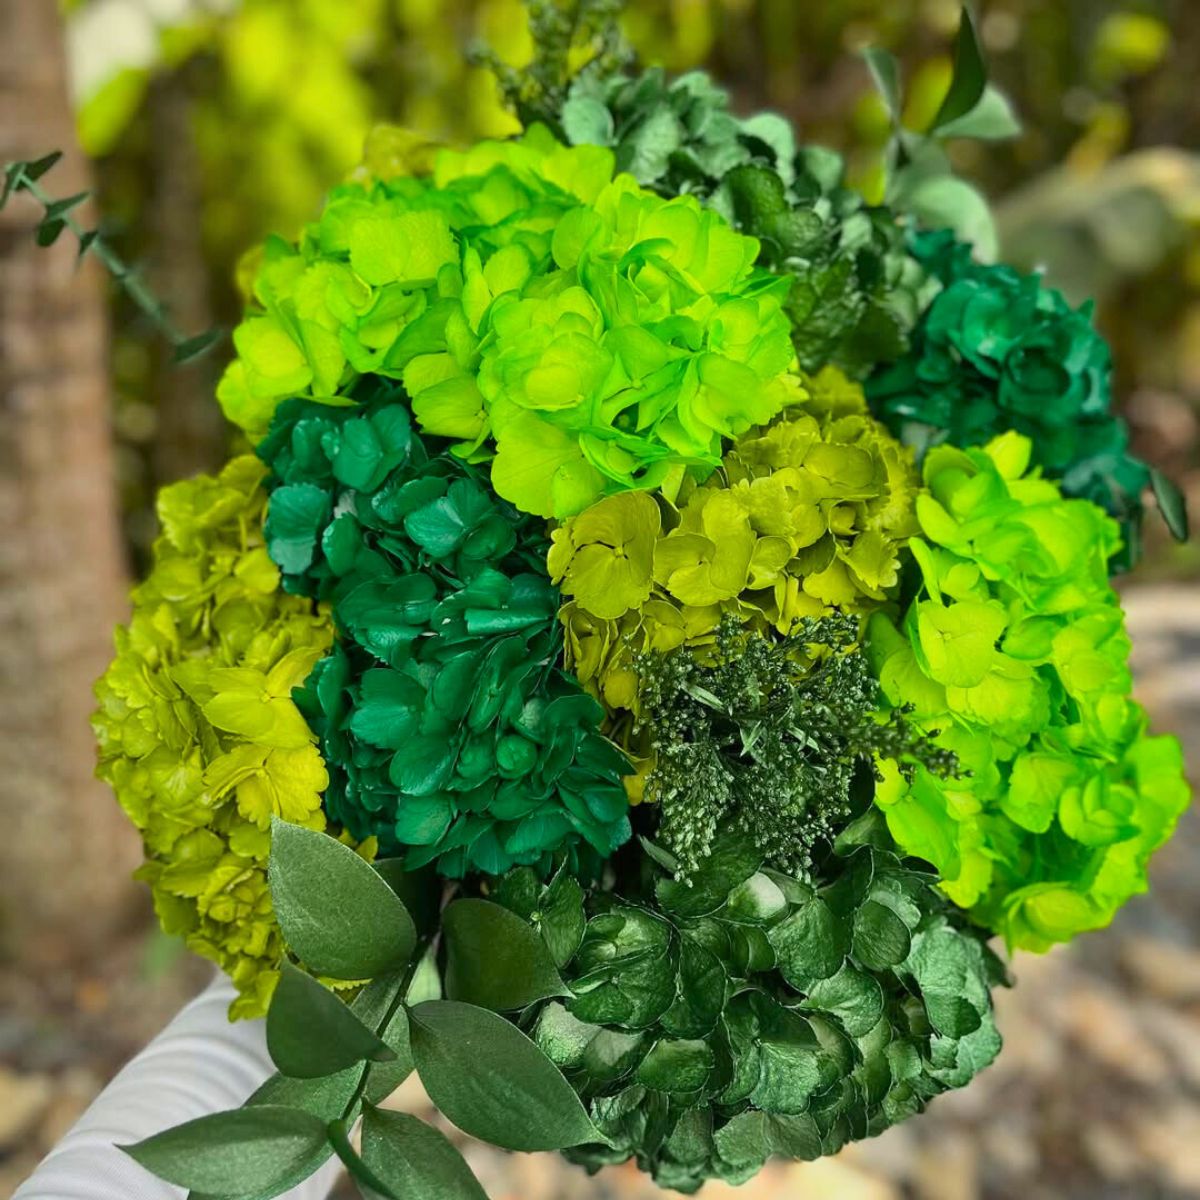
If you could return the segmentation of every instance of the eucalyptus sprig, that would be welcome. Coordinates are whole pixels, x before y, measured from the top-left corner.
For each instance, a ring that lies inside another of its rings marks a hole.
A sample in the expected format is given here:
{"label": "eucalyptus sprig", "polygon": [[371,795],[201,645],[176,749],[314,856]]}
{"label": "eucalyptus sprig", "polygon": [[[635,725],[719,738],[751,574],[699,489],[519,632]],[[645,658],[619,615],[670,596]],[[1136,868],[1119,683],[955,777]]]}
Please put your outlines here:
{"label": "eucalyptus sprig", "polygon": [[173,348],[173,359],[176,364],[184,364],[197,358],[221,340],[224,332],[214,327],[192,337],[180,331],[170,319],[165,306],[133,268],[126,264],[97,228],[86,228],[72,215],[92,194],[86,191],[56,199],[47,194],[38,181],[62,159],[62,151],[56,151],[39,159],[11,161],[5,165],[3,186],[0,192],[0,211],[12,196],[22,191],[43,207],[43,215],[37,227],[35,236],[38,245],[47,248],[55,244],[65,231],[77,238],[79,260],[90,254],[102,264],[135,305],[153,324]]}
{"label": "eucalyptus sprig", "polygon": [[[568,993],[545,941],[512,911],[484,899],[454,899],[438,914],[438,901],[420,893],[421,877],[397,871],[394,859],[372,865],[333,837],[275,819],[269,873],[275,913],[294,960],[285,963],[267,1018],[267,1048],[278,1071],[239,1109],[199,1118],[123,1149],[157,1176],[211,1200],[270,1200],[300,1183],[336,1153],[367,1200],[487,1200],[460,1154],[441,1133],[412,1116],[377,1107],[415,1070],[436,1108],[464,1132],[505,1149],[534,1151],[605,1142],[570,1084],[541,1048],[503,1015]],[[344,1003],[318,979],[361,989],[350,1005]],[[442,998],[435,959],[444,941],[447,997]],[[361,1148],[355,1148],[350,1133],[361,1118]]]}

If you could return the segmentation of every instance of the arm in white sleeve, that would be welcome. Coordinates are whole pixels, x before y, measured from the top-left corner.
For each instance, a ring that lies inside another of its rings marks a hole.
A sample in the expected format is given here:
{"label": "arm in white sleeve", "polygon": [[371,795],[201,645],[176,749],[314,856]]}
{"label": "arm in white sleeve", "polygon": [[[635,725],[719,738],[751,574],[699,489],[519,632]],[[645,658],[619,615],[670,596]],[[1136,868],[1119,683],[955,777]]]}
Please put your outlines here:
{"label": "arm in white sleeve", "polygon": [[[226,1012],[235,992],[223,976],[187,1005],[145,1049],[123,1068],[16,1193],[12,1200],[181,1200],[184,1190],[157,1179],[115,1146],[135,1142],[188,1120],[240,1106],[274,1071],[267,1052],[263,1020],[229,1023]],[[285,1194],[289,1200],[324,1200],[340,1168],[335,1158],[303,1184]]]}

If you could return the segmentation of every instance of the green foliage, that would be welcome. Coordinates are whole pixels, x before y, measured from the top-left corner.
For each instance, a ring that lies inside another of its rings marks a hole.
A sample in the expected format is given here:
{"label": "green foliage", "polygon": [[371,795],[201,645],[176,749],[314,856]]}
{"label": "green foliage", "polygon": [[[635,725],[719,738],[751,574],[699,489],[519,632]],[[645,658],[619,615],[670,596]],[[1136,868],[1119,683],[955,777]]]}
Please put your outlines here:
{"label": "green foliage", "polygon": [[[923,316],[909,355],[876,373],[867,386],[872,406],[900,437],[923,454],[934,445],[978,446],[1009,429],[1031,438],[1035,463],[1060,482],[1065,493],[1095,502],[1121,522],[1125,546],[1119,565],[1131,567],[1140,555],[1143,493],[1160,476],[1128,451],[1129,435],[1124,421],[1112,413],[1112,367],[1109,347],[1092,323],[1090,307],[1074,311],[1058,291],[1045,287],[1037,276],[1023,276],[1006,266],[984,266],[972,260],[969,249],[945,232],[918,236],[913,248],[945,287]],[[1177,538],[1187,539],[1187,517],[1167,484],[1163,509]]]}
{"label": "green foliage", "polygon": [[897,857],[877,820],[868,813],[817,868],[812,884],[760,867],[761,858],[745,840],[723,838],[692,889],[651,868],[644,883],[590,900],[586,935],[564,973],[574,997],[541,1006],[534,1037],[574,1084],[608,1145],[595,1142],[567,1151],[568,1157],[593,1169],[633,1157],[663,1186],[691,1193],[710,1177],[740,1184],[756,1173],[771,1154],[813,1159],[916,1113],[936,1094],[966,1084],[1000,1049],[991,1013],[990,987],[1003,975],[996,959],[935,892],[933,879]]}
{"label": "green foliage", "polygon": [[123,808],[142,833],[148,858],[137,874],[153,888],[156,911],[166,931],[184,936],[190,948],[219,963],[242,993],[231,1009],[235,1016],[261,1015],[275,983],[282,946],[267,887],[266,870],[272,817],[323,830],[321,795],[329,780],[316,740],[291,699],[291,689],[302,682],[332,641],[330,621],[307,600],[283,595],[261,533],[264,467],[250,456],[233,460],[217,478],[202,477],[163,489],[157,505],[163,533],[155,545],[155,568],[134,591],[132,622],[117,631],[115,659],[95,688],[100,707],[92,720],[100,746],[99,775],[112,785]]}
{"label": "green foliage", "polygon": [[64,232],[68,232],[76,239],[80,261],[89,254],[101,263],[143,315],[147,317],[173,347],[175,362],[181,365],[199,357],[221,340],[222,332],[214,328],[191,337],[179,331],[170,319],[165,308],[135,271],[126,264],[97,228],[84,228],[71,214],[91,197],[86,191],[66,198],[52,199],[37,182],[62,158],[61,152],[57,151],[35,161],[15,161],[5,164],[0,192],[0,212],[14,194],[24,193],[43,207],[43,216],[37,227],[35,236],[38,245],[47,248],[55,244]]}
{"label": "green foliage", "polygon": [[341,637],[331,654],[317,665],[299,701],[319,735],[332,777],[324,799],[326,812],[352,830],[378,837],[384,853],[401,852],[409,869],[434,861],[443,874],[501,873],[517,863],[549,866],[556,851],[570,852],[579,863],[605,857],[630,835],[622,780],[628,762],[598,731],[603,711],[558,667],[557,594],[544,574],[541,526],[491,494],[475,472],[449,453],[428,455],[397,395],[387,391],[362,408],[341,409],[310,402],[288,401],[259,451],[275,470],[266,528],[267,547],[286,574],[286,585],[329,600]]}
{"label": "green foliage", "polygon": [[917,482],[910,456],[868,413],[860,390],[832,370],[805,382],[785,415],[770,427],[746,434],[725,455],[723,469],[670,504],[637,493],[609,497],[555,529],[547,564],[566,601],[559,614],[566,631],[566,663],[613,713],[638,710],[634,653],[710,644],[724,612],[765,635],[771,629],[786,637],[799,621],[835,610],[864,614],[884,602],[899,580],[900,555],[907,537],[916,530],[912,508]]}
{"label": "green foliage", "polygon": [[692,72],[669,82],[661,71],[652,69],[638,76],[583,74],[573,83],[559,121],[571,143],[612,146],[618,169],[630,172],[640,183],[666,196],[694,192],[760,245],[759,262],[792,281],[786,308],[793,322],[793,339],[801,367],[813,373],[831,364],[856,375],[902,352],[923,304],[935,288],[907,249],[903,230],[890,210],[867,205],[861,196],[844,185],[841,159],[822,147],[797,147],[790,123],[776,114],[762,113],[743,120],[730,113],[728,94],[702,72]]}
{"label": "green foliage", "polygon": [[945,891],[984,925],[1004,935],[1009,944],[1038,950],[1108,923],[1119,906],[1145,888],[1148,858],[1169,836],[1190,798],[1177,741],[1146,736],[1146,716],[1130,696],[1129,645],[1117,596],[1108,583],[1108,560],[1119,544],[1116,524],[1088,500],[1064,499],[1058,486],[1030,470],[1031,441],[1010,432],[980,450],[937,446],[926,455],[924,471],[929,491],[916,506],[924,537],[910,543],[919,569],[918,591],[902,615],[874,615],[869,628],[870,651],[887,701],[911,707],[910,720],[958,756],[963,775],[939,780],[920,766],[907,781],[889,764],[876,798],[900,847],[936,866]]}
{"label": "green foliage", "polygon": [[930,750],[896,710],[883,724],[876,717],[877,684],[858,645],[859,619],[844,616],[804,620],[787,638],[777,640],[743,632],[736,620],[727,616],[717,632],[715,648],[702,656],[685,650],[635,656],[641,709],[635,732],[643,732],[653,762],[645,781],[644,800],[658,805],[657,839],[677,860],[676,878],[689,883],[701,872],[719,834],[741,830],[770,866],[807,880],[814,850],[845,824],[852,809],[851,790],[856,774],[877,755],[909,763],[921,761],[938,777],[954,774],[954,755]]}
{"label": "green foliage", "polygon": [[[392,1091],[415,1066],[427,1091],[446,1116],[468,1132],[508,1149],[556,1149],[594,1139],[597,1134],[576,1092],[535,1042],[502,1017],[462,1001],[420,1000],[414,993],[427,942],[393,934],[392,952],[381,973],[345,1008],[303,973],[289,966],[270,1003],[267,1045],[279,1070],[240,1110],[208,1116],[123,1148],[156,1175],[214,1200],[268,1200],[303,1181],[335,1152],[365,1196],[407,1200],[424,1197],[479,1199],[484,1195],[460,1156],[446,1139],[411,1116],[381,1112],[373,1105]],[[376,871],[348,852],[330,855],[324,851],[337,843],[321,834],[277,828],[270,871],[290,949],[337,939],[341,947],[322,952],[335,961],[353,961],[364,952],[362,935],[379,915],[385,928],[412,930],[416,924]],[[503,992],[526,986],[527,972],[544,968],[548,950],[531,928],[503,908],[497,910],[523,930],[517,947],[493,945],[496,955],[472,963]],[[492,929],[487,901],[460,901],[459,916],[448,923],[447,932],[469,956],[482,954],[482,944],[462,935],[481,919]],[[364,1118],[361,1154],[348,1135],[360,1112]],[[388,899],[373,890],[384,886]]]}

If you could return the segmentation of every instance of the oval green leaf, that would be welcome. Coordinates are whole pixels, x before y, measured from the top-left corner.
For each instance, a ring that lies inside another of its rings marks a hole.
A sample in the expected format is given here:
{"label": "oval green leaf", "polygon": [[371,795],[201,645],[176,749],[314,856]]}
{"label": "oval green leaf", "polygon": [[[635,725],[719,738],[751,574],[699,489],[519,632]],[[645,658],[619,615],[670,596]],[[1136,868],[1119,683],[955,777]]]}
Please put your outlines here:
{"label": "oval green leaf", "polygon": [[280,1106],[262,1105],[209,1115],[186,1123],[132,1145],[119,1147],[144,1167],[169,1183],[201,1192],[242,1196],[275,1189],[292,1178],[297,1169],[309,1164],[327,1143],[326,1124],[311,1113]]}
{"label": "oval green leaf", "polygon": [[543,1051],[507,1020],[487,1010],[456,1001],[430,1001],[410,1010],[410,1037],[417,1071],[433,1103],[447,1118],[466,1133],[506,1149],[528,1151],[559,1149],[592,1141],[604,1141],[588,1117],[576,1092]]}
{"label": "oval green leaf", "polygon": [[276,915],[289,948],[312,972],[342,980],[368,979],[404,967],[416,944],[416,930],[407,909],[384,879],[352,850],[329,835],[273,819],[268,879]]}
{"label": "oval green leaf", "polygon": [[271,1001],[266,1021],[267,1048],[274,1065],[285,1075],[301,1079],[312,1079],[332,1075],[368,1059],[380,1062],[393,1061],[397,1055],[335,995],[314,979],[288,962],[281,966],[281,977]]}
{"label": "oval green leaf", "polygon": [[364,1115],[362,1129],[362,1160],[374,1176],[388,1188],[387,1194],[399,1200],[488,1200],[485,1193],[461,1155],[440,1132],[412,1115],[368,1107]]}
{"label": "oval green leaf", "polygon": [[446,988],[447,997],[499,1012],[517,1010],[542,999],[568,994],[545,942],[532,926],[508,909],[486,900],[470,898],[454,901],[444,912],[443,929],[447,951]]}

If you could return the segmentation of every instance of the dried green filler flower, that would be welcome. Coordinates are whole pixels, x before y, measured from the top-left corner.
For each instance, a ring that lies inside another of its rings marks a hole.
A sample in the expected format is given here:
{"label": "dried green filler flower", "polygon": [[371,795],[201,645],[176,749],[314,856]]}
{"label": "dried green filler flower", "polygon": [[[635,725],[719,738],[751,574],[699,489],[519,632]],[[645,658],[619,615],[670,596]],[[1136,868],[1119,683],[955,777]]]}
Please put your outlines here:
{"label": "dried green filler flower", "polygon": [[761,867],[762,855],[745,839],[722,837],[694,887],[683,886],[647,862],[644,881],[588,899],[587,910],[561,888],[538,892],[527,878],[507,880],[494,897],[536,923],[560,964],[571,998],[547,1003],[536,1013],[533,1036],[575,1085],[607,1143],[576,1147],[565,1154],[591,1169],[633,1158],[663,1186],[692,1193],[711,1177],[737,1184],[750,1179],[771,1155],[813,1160],[916,1114],[937,1094],[966,1085],[999,1051],[989,989],[1004,980],[1001,964],[934,887],[935,877],[897,856],[877,814],[867,812],[818,865],[813,884]]}
{"label": "dried green filler flower", "polygon": [[1112,412],[1112,368],[1110,348],[1093,324],[1090,306],[1073,310],[1058,291],[1045,287],[1038,276],[1022,275],[1007,266],[975,263],[970,248],[946,231],[915,236],[913,250],[945,286],[923,317],[910,354],[873,376],[867,389],[873,408],[904,441],[922,453],[945,442],[960,447],[980,445],[1011,429],[1032,439],[1034,463],[1060,482],[1065,495],[1091,500],[1120,521],[1124,547],[1116,561],[1126,568],[1139,558],[1144,491],[1153,483],[1160,496],[1160,505],[1177,538],[1187,539],[1187,517],[1174,486],[1129,452],[1129,432],[1123,420]]}
{"label": "dried green filler flower", "polygon": [[605,858],[630,835],[622,777],[630,769],[624,756],[598,733],[603,709],[559,669],[558,596],[541,567],[546,547],[541,525],[497,498],[473,469],[448,453],[429,454],[415,433],[399,393],[383,388],[360,408],[348,409],[297,400],[284,402],[259,452],[275,470],[266,528],[267,548],[284,573],[286,587],[329,601],[340,637],[332,653],[317,665],[300,700],[321,741],[331,775],[324,808],[358,835],[375,834],[384,853],[401,853],[410,869],[434,861],[443,874],[500,873],[517,864],[548,864],[554,852],[575,849]]}
{"label": "dried green filler flower", "polygon": [[712,652],[701,655],[682,649],[667,654],[643,653],[635,657],[642,708],[638,726],[653,760],[645,785],[645,799],[659,806],[658,840],[679,860],[678,878],[689,882],[702,873],[718,834],[733,829],[746,834],[769,865],[807,879],[815,845],[828,840],[849,819],[854,773],[876,755],[901,762],[920,763],[942,778],[955,770],[954,754],[932,747],[907,726],[903,710],[893,710],[885,720],[876,715],[878,685],[858,644],[859,619],[836,616],[805,620],[784,640],[747,633],[733,616],[723,619]]}

